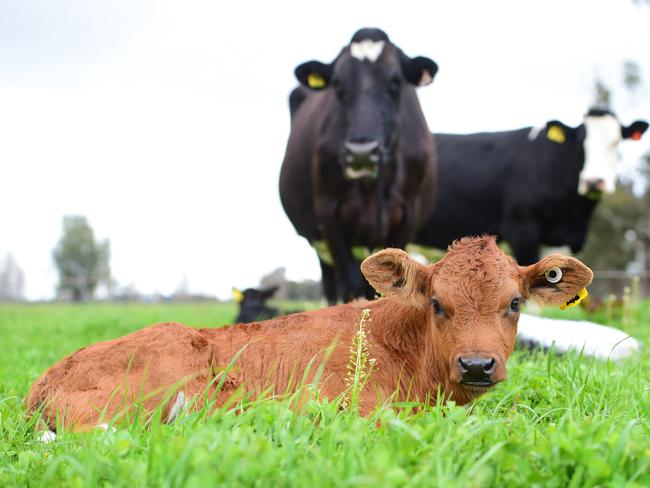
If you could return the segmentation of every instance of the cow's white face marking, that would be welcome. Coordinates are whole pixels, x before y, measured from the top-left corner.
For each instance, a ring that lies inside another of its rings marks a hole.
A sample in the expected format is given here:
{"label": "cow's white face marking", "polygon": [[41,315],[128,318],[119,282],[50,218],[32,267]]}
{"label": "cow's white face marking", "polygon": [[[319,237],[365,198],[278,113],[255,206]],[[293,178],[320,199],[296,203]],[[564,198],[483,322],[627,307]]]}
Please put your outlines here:
{"label": "cow's white face marking", "polygon": [[593,183],[600,180],[599,186],[601,191],[608,192],[614,191],[616,178],[616,166],[620,159],[619,150],[619,144],[622,138],[620,122],[612,115],[603,115],[601,116],[587,116],[584,121],[586,136],[584,143],[585,161],[584,166],[580,174],[578,192],[583,195],[592,190]]}
{"label": "cow's white face marking", "polygon": [[354,42],[350,44],[350,52],[351,56],[361,61],[368,60],[371,62],[375,62],[379,58],[383,51],[385,45],[385,41],[374,41],[366,39],[359,42]]}

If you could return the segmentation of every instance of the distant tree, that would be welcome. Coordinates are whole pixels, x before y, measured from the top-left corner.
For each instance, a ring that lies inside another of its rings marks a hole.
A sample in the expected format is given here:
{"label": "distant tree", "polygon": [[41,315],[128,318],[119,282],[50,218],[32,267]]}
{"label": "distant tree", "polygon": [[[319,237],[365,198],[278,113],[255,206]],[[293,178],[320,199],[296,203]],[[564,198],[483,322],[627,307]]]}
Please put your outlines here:
{"label": "distant tree", "polygon": [[286,271],[285,267],[280,267],[261,278],[259,287],[263,289],[274,286],[279,288],[274,295],[274,299],[283,300],[318,301],[322,296],[322,288],[319,281],[309,280],[304,280],[299,282],[288,280],[285,275]]}
{"label": "distant tree", "polygon": [[0,264],[0,301],[18,301],[24,298],[23,292],[24,286],[24,274],[12,254],[6,254]]}
{"label": "distant tree", "polygon": [[641,84],[641,72],[638,63],[631,61],[626,61],[623,66],[623,82],[627,90],[631,92],[635,91]]}
{"label": "distant tree", "polygon": [[611,104],[611,91],[600,79],[596,79],[594,87],[594,101],[593,106],[601,108],[609,108]]}
{"label": "distant tree", "polygon": [[60,296],[67,296],[76,301],[92,298],[98,285],[110,283],[109,252],[109,241],[97,242],[94,233],[86,218],[82,216],[68,216],[63,218],[63,232],[62,236],[53,252],[54,261],[58,270],[59,278],[58,291]]}
{"label": "distant tree", "polygon": [[640,172],[644,177],[645,181],[644,192],[640,200],[640,215],[636,226],[634,235],[637,241],[637,262],[641,272],[645,273],[646,277],[643,286],[645,295],[650,297],[650,152],[643,157]]}
{"label": "distant tree", "polygon": [[116,283],[113,283],[113,288],[111,296],[112,299],[118,301],[140,301],[142,298],[142,294],[138,290],[135,284],[133,283],[127,285],[121,286]]}
{"label": "distant tree", "polygon": [[[585,247],[580,255],[581,259],[594,270],[618,273],[622,277],[625,272],[634,268],[634,273],[648,274],[650,266],[650,185],[646,185],[644,195],[635,195],[632,182],[626,183],[618,182],[615,192],[604,197],[602,202],[597,207],[592,219]],[[595,283],[593,290],[596,294],[603,295],[612,293],[620,294],[625,283],[616,281],[611,276],[608,285]],[[646,279],[644,283],[644,294],[650,294],[650,282]],[[646,170],[650,175],[650,158],[646,158],[648,165]]]}
{"label": "distant tree", "polygon": [[286,299],[289,300],[312,301],[319,301],[322,297],[322,286],[320,281],[312,280],[304,280],[299,282],[289,281],[286,284]]}
{"label": "distant tree", "polygon": [[187,301],[190,297],[189,285],[189,281],[187,275],[183,274],[179,283],[177,287],[170,297],[172,300],[179,301]]}
{"label": "distant tree", "polygon": [[603,270],[625,270],[627,266],[634,258],[634,251],[631,245],[627,242],[626,235],[627,231],[635,229],[642,211],[640,199],[634,195],[631,184],[624,184],[619,181],[615,191],[611,194],[603,197],[603,201],[599,203],[593,216],[587,241],[581,257],[590,266],[594,269]]}
{"label": "distant tree", "polygon": [[274,294],[273,298],[280,300],[284,300],[287,299],[287,285],[288,281],[285,275],[287,269],[283,267],[279,267],[262,277],[259,285],[260,289],[265,289],[273,287],[277,287],[277,290]]}

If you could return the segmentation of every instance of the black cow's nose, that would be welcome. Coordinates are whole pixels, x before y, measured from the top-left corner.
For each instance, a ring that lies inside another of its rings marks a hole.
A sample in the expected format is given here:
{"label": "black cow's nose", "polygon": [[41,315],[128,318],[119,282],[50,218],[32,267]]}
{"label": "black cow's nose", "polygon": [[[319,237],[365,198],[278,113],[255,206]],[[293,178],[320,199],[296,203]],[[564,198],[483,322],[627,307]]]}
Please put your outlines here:
{"label": "black cow's nose", "polygon": [[347,164],[352,164],[360,162],[379,164],[381,157],[381,143],[377,140],[372,140],[368,141],[348,141],[344,143],[345,153],[344,157]]}
{"label": "black cow's nose", "polygon": [[461,382],[483,386],[491,385],[493,382],[493,374],[496,368],[496,361],[494,358],[476,357],[462,357],[458,359],[458,365],[461,376]]}
{"label": "black cow's nose", "polygon": [[587,190],[589,192],[597,191],[595,192],[603,192],[605,188],[605,180],[601,178],[592,178],[585,181],[586,184]]}

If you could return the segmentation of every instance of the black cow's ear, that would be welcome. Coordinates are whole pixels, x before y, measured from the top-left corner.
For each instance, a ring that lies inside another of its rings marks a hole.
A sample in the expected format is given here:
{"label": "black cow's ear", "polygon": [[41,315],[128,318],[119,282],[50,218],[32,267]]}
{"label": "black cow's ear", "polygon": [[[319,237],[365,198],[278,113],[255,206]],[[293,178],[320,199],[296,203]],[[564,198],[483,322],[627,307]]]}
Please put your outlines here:
{"label": "black cow's ear", "polygon": [[623,126],[621,127],[622,137],[625,139],[640,140],[642,136],[648,128],[649,126],[648,122],[639,120],[637,120],[627,127]]}
{"label": "black cow's ear", "polygon": [[236,287],[232,287],[232,297],[235,302],[239,304],[240,304],[244,301],[245,297],[243,292],[237,288]]}
{"label": "black cow's ear", "polygon": [[361,269],[365,277],[373,288],[382,295],[389,296],[397,296],[416,303],[427,297],[427,293],[430,275],[427,267],[415,261],[404,250],[388,248],[375,253],[364,260],[361,264]]}
{"label": "black cow's ear", "polygon": [[425,57],[420,57],[410,58],[402,53],[401,61],[404,78],[410,83],[417,86],[425,86],[431,83],[438,70],[437,64],[432,60]]}
{"label": "black cow's ear", "polygon": [[315,90],[319,90],[327,87],[329,84],[332,72],[332,64],[325,64],[318,61],[309,61],[297,66],[294,72],[296,77],[301,84]]}
{"label": "black cow's ear", "polygon": [[263,300],[265,301],[272,297],[277,291],[279,287],[277,286],[272,286],[268,288],[261,291],[262,292]]}
{"label": "black cow's ear", "polygon": [[568,140],[575,140],[578,135],[577,129],[572,128],[557,120],[553,120],[548,122],[547,122],[545,131],[547,139],[556,143],[562,144]]}

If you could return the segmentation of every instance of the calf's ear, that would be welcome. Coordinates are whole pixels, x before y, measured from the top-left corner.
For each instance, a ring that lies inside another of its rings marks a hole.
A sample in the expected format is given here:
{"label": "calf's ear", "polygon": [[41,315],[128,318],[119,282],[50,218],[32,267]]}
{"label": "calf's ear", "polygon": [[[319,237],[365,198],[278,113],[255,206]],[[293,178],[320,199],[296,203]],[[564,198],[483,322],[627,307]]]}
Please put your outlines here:
{"label": "calf's ear", "polygon": [[301,84],[309,88],[316,90],[320,90],[325,88],[329,85],[332,73],[332,65],[323,63],[318,61],[308,61],[296,67],[294,72],[296,77]]}
{"label": "calf's ear", "polygon": [[530,297],[542,303],[552,305],[558,305],[562,308],[578,304],[587,295],[585,287],[591,283],[593,276],[592,270],[575,258],[556,254],[545,257],[535,264],[521,268],[529,293]]}
{"label": "calf's ear", "polygon": [[370,284],[376,291],[385,296],[398,296],[410,299],[426,297],[428,288],[429,276],[427,267],[415,261],[403,250],[389,248],[378,252],[365,259],[361,264],[361,270]]}
{"label": "calf's ear", "polygon": [[645,121],[638,120],[626,127],[624,126],[621,128],[622,136],[625,139],[640,140],[642,136],[648,128],[649,124]]}

